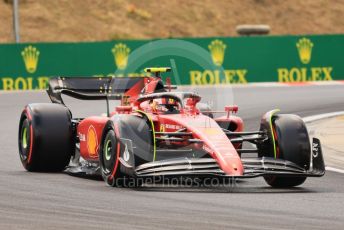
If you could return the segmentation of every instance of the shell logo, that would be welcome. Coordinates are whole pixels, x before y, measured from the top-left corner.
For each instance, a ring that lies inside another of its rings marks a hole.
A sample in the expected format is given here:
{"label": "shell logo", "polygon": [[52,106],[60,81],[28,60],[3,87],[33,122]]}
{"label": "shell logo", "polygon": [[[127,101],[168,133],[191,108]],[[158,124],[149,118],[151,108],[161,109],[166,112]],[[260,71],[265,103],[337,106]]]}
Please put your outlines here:
{"label": "shell logo", "polygon": [[91,156],[95,155],[97,154],[98,142],[97,134],[95,128],[91,125],[88,130],[87,135],[87,148],[90,155]]}

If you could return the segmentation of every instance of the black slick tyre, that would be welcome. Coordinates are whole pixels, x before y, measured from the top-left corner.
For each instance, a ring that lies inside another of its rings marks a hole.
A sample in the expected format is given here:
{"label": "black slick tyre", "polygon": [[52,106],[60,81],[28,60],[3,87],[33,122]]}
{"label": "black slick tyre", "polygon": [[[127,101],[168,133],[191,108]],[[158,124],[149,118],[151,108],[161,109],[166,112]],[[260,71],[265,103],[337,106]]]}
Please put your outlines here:
{"label": "black slick tyre", "polygon": [[119,160],[120,154],[120,144],[114,130],[110,128],[109,127],[106,131],[105,129],[104,137],[101,145],[99,157],[101,174],[105,182],[110,186],[114,187],[119,185],[119,180],[121,176],[120,169],[120,164]]}
{"label": "black slick tyre", "polygon": [[[258,147],[262,150],[260,156],[274,157],[278,159],[288,160],[288,161],[292,162],[306,170],[308,170],[310,165],[310,161],[311,147],[307,129],[303,121],[299,116],[290,114],[278,114],[273,116],[272,121],[272,130],[267,128],[267,125],[261,124],[261,130],[267,131],[270,141]],[[265,181],[272,187],[292,187],[300,185],[304,183],[307,178],[304,176],[264,176]],[[274,149],[272,140],[275,140],[275,150]],[[274,150],[277,153],[274,156]]]}
{"label": "black slick tyre", "polygon": [[43,103],[38,104],[28,104],[21,114],[19,125],[18,139],[19,155],[24,168],[29,171],[35,171],[40,172],[44,171],[51,172],[56,172],[64,170],[69,163],[72,154],[75,149],[75,143],[73,133],[73,129],[71,121],[71,112],[65,107],[59,104]]}

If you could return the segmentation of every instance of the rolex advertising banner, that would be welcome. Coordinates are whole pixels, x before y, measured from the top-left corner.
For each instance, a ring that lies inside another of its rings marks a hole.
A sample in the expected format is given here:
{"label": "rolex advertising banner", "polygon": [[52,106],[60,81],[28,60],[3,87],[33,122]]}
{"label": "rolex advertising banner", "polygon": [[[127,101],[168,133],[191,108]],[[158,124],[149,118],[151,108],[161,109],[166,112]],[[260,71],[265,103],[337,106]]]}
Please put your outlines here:
{"label": "rolex advertising banner", "polygon": [[243,84],[251,82],[287,82],[292,83],[312,81],[344,80],[344,35],[308,35],[306,36],[271,36],[192,38],[152,40],[124,40],[101,42],[64,43],[40,43],[0,44],[0,90],[19,90],[46,89],[49,78],[53,76],[77,76],[100,77],[109,75],[118,77],[127,76],[145,76],[143,69],[147,67],[172,67],[172,72],[163,75],[171,77],[173,83],[187,85]]}

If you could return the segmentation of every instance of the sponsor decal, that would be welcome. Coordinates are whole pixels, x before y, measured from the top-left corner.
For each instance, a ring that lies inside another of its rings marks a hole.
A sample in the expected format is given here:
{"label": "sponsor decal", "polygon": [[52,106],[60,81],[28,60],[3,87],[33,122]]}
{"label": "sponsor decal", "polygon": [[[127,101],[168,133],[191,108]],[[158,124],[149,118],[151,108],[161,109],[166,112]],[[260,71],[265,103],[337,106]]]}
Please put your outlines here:
{"label": "sponsor decal", "polygon": [[[193,70],[189,72],[191,85],[197,85],[218,84],[245,84],[247,83],[246,76],[246,75],[248,71],[245,69],[238,69],[236,70],[224,70],[222,74],[219,70],[213,70],[215,71],[209,70],[201,71]],[[224,75],[224,77],[220,77],[220,75]]]}
{"label": "sponsor decal", "polygon": [[87,132],[87,148],[90,156],[96,156],[97,154],[98,143],[98,139],[97,134],[95,128],[91,125],[90,125]]}
{"label": "sponsor decal", "polygon": [[313,149],[312,154],[313,152],[313,158],[317,158],[319,153],[319,144],[317,143],[313,143],[312,145]]}
{"label": "sponsor decal", "polygon": [[129,54],[131,50],[130,49],[127,45],[122,43],[119,43],[113,46],[112,51],[114,58],[115,63],[118,69],[123,70],[127,67]]}
{"label": "sponsor decal", "polygon": [[301,38],[296,44],[296,45],[298,52],[300,60],[303,64],[307,64],[309,63],[311,59],[312,49],[314,45],[313,44],[310,39],[305,38]]}
{"label": "sponsor decal", "polygon": [[81,141],[86,141],[86,135],[79,132],[78,134],[80,142]]}
{"label": "sponsor decal", "polygon": [[183,127],[179,125],[169,124],[165,124],[163,125],[164,127],[164,131],[166,127],[166,129],[179,130],[183,128]]}
{"label": "sponsor decal", "polygon": [[39,57],[40,53],[36,47],[30,45],[24,48],[24,49],[21,53],[23,60],[25,64],[25,67],[28,73],[35,73],[37,68]]}
{"label": "sponsor decal", "polygon": [[[205,71],[193,70],[189,71],[190,83],[191,85],[226,84],[236,84],[240,83],[243,84],[247,83],[246,75],[248,71],[245,69],[224,69],[222,70],[203,70]],[[227,45],[222,41],[218,39],[214,39],[216,40],[211,41],[208,46],[213,64],[218,67],[222,67],[224,60],[226,52]]]}
{"label": "sponsor decal", "polygon": [[208,45],[209,51],[210,49],[211,56],[213,63],[217,66],[222,66],[224,59],[225,51],[227,46],[221,40],[217,39],[215,40],[214,40]]}
{"label": "sponsor decal", "polygon": [[[300,82],[342,80],[343,72],[341,65],[341,56],[343,49],[343,35],[326,35],[316,36],[311,35],[298,37],[296,36],[256,38],[210,38],[177,40],[173,39],[162,40],[120,41],[110,44],[106,42],[96,42],[86,46],[82,43],[20,44],[0,44],[0,50],[3,58],[0,58],[0,90],[46,90],[50,76],[88,76],[101,77],[112,76],[121,77],[125,76],[134,77],[152,75],[141,71],[143,67],[171,65],[173,69],[172,78],[175,84],[192,85],[244,84],[249,81],[256,82],[267,82],[296,83]],[[153,53],[148,57],[143,54],[148,51]],[[285,58],[279,59],[280,55],[284,54]],[[259,46],[261,41],[267,45]],[[83,55],[88,52],[90,47],[90,55]],[[252,53],[250,47],[255,47]]]}
{"label": "sponsor decal", "polygon": [[[34,77],[26,77],[22,76],[14,77],[8,77],[6,76],[1,78],[2,84],[2,89],[5,90],[23,90],[42,89],[46,89],[48,84],[49,78],[50,77],[45,76],[41,76],[33,78]],[[32,74],[36,72],[38,66],[40,51],[35,47],[31,45],[24,47],[24,49],[20,53],[22,57],[25,68],[28,73]]]}
{"label": "sponsor decal", "polygon": [[162,132],[165,132],[165,125],[164,124],[160,124],[160,130],[158,131]]}
{"label": "sponsor decal", "polygon": [[[277,68],[278,80],[280,82],[296,82],[317,81],[330,81],[334,78],[332,78],[333,67],[328,66],[324,67],[323,66],[319,67],[310,67],[304,67],[298,68],[300,67],[284,68]],[[300,61],[303,65],[307,65],[310,63],[312,56],[312,51],[315,46],[311,40],[307,38],[300,38],[296,44],[298,54]]]}
{"label": "sponsor decal", "polygon": [[2,89],[5,90],[37,90],[46,89],[48,85],[49,79],[49,77],[43,76],[35,78],[31,77],[19,77],[15,78],[9,77],[3,77],[1,78],[2,84]]}
{"label": "sponsor decal", "polygon": [[130,158],[130,154],[126,143],[125,145],[125,149],[123,155],[123,157],[124,161],[128,162]]}

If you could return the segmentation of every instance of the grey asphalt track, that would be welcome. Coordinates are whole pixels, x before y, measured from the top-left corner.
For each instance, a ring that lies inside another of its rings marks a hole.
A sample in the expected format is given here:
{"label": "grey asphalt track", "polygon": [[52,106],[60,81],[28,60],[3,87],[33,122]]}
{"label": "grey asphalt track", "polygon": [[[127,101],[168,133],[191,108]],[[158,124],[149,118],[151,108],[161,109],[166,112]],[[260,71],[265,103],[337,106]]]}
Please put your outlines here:
{"label": "grey asphalt track", "polygon": [[[329,172],[322,178],[309,178],[302,187],[291,189],[272,189],[266,185],[261,177],[237,183],[235,187],[194,188],[168,187],[149,187],[137,189],[110,188],[101,181],[74,177],[63,173],[29,173],[24,170],[19,159],[17,147],[17,133],[19,116],[25,104],[33,102],[48,102],[48,97],[42,92],[29,92],[7,93],[0,92],[0,141],[1,145],[0,158],[0,229],[231,229],[343,229],[344,217],[344,174]],[[261,114],[273,108],[278,108],[287,113],[292,112],[304,116],[344,110],[344,86],[298,86],[296,87],[281,87],[265,88],[241,87],[233,89],[234,102],[240,106],[239,115],[245,119],[247,131],[258,127]],[[200,94],[204,94],[207,101],[215,100],[214,105],[219,107],[230,101],[230,88],[202,88],[197,90]],[[86,103],[69,100],[75,115],[98,114],[102,112],[99,105],[86,106]]]}

